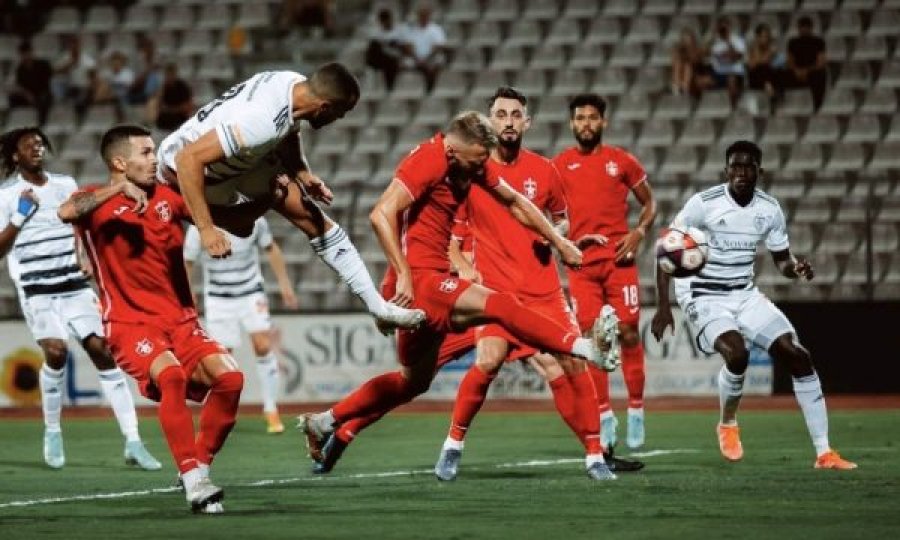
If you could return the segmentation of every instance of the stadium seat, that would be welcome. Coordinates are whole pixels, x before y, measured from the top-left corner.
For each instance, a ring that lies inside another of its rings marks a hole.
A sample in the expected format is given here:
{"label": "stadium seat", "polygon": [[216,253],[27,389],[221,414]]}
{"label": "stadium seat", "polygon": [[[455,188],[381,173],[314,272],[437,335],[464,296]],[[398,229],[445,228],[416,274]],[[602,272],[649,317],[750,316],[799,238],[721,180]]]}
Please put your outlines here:
{"label": "stadium seat", "polygon": [[[597,44],[614,45],[621,42],[622,34],[622,29],[621,24],[616,18],[598,17],[592,21],[582,43],[585,45]],[[574,43],[563,36],[567,34],[570,36],[573,34],[572,29],[563,27],[558,31],[562,34],[558,38],[565,40],[560,43]],[[552,30],[550,35],[548,35],[547,41],[552,42],[550,38],[553,34]]]}
{"label": "stadium seat", "polygon": [[425,96],[426,92],[424,79],[420,73],[412,71],[403,71],[398,75],[393,89],[390,93],[390,99],[403,100],[420,100]]}
{"label": "stadium seat", "polygon": [[635,156],[642,165],[650,178],[653,178],[657,171],[659,164],[657,153],[653,147],[641,146],[636,146],[631,153]]}
{"label": "stadium seat", "polygon": [[852,61],[879,61],[883,60],[887,57],[888,45],[885,36],[879,36],[867,35],[858,37],[852,57]]}
{"label": "stadium seat", "polygon": [[691,115],[692,109],[692,103],[690,97],[683,95],[664,94],[659,100],[656,106],[654,116],[659,118],[676,119],[686,119]]}
{"label": "stadium seat", "polygon": [[872,173],[878,173],[887,170],[900,170],[900,141],[895,141],[885,141],[877,145],[872,158],[867,166],[867,170]]}
{"label": "stadium seat", "polygon": [[342,157],[339,161],[337,168],[331,178],[331,183],[336,186],[352,184],[352,183],[368,181],[372,172],[371,161],[368,155],[360,153],[352,152],[347,155]]}
{"label": "stadium seat", "polygon": [[655,42],[659,40],[663,26],[657,17],[643,15],[645,16],[635,17],[631,20],[631,26],[629,31],[624,38],[626,43],[642,44]]}
{"label": "stadium seat", "polygon": [[575,1],[571,2],[568,2],[562,16],[563,18],[584,19],[594,19],[597,14],[599,4],[596,2],[588,2]]}
{"label": "stadium seat", "polygon": [[426,98],[418,103],[418,110],[412,122],[413,125],[443,125],[447,123],[453,114],[447,100],[436,96],[431,96]]}
{"label": "stadium seat", "polygon": [[900,10],[884,9],[880,9],[873,14],[872,20],[867,30],[867,36],[879,36],[896,37],[897,28],[900,28]]}
{"label": "stadium seat", "polygon": [[357,134],[356,143],[353,147],[352,153],[365,154],[373,154],[379,156],[386,154],[390,148],[390,139],[385,129],[374,126],[369,126],[364,128]]}
{"label": "stadium seat", "polygon": [[190,32],[185,32],[180,44],[177,54],[181,57],[193,56],[198,57],[205,57],[211,54],[216,47],[217,44],[214,38],[214,32],[207,30],[196,29]]}
{"label": "stadium seat", "polygon": [[[791,250],[796,253],[801,254],[812,253],[815,246],[815,237],[812,225],[804,223],[794,223],[789,230],[789,238]],[[771,261],[766,261],[767,265],[771,265]]]}
{"label": "stadium seat", "polygon": [[756,12],[757,8],[758,0],[730,0],[723,2],[720,11],[721,14],[730,15],[748,15]]}
{"label": "stadium seat", "polygon": [[752,43],[755,35],[754,33],[757,26],[764,24],[768,26],[772,34],[773,39],[778,40],[782,38],[784,33],[784,29],[783,24],[777,13],[767,12],[755,13],[750,20],[745,34],[745,38],[748,43]]}
{"label": "stadium seat", "polygon": [[100,5],[91,7],[87,13],[84,25],[82,27],[82,32],[90,32],[99,33],[111,31],[118,26],[118,15],[113,7]]}
{"label": "stadium seat", "polygon": [[410,114],[409,109],[406,103],[402,101],[392,100],[384,100],[379,106],[378,111],[372,120],[373,125],[385,127],[399,127],[408,124],[410,120]]}
{"label": "stadium seat", "polygon": [[669,85],[669,70],[665,68],[646,66],[638,70],[633,86],[630,90],[645,93],[656,94],[668,89]]}
{"label": "stadium seat", "polygon": [[73,7],[56,7],[50,12],[48,20],[43,29],[43,33],[48,34],[73,34],[78,33],[81,29],[81,15],[77,9]]}
{"label": "stadium seat", "polygon": [[544,43],[533,52],[529,65],[529,70],[538,70],[557,69],[566,65],[566,55],[562,46],[558,45]]}
{"label": "stadium seat", "polygon": [[852,90],[844,88],[835,88],[826,93],[823,104],[819,112],[822,114],[841,115],[851,115],[856,109],[856,99]]}
{"label": "stadium seat", "polygon": [[718,9],[718,0],[691,0],[693,1],[688,1],[683,4],[681,9],[681,13],[688,14],[693,14],[706,16],[713,13],[716,13]]}
{"label": "stadium seat", "polygon": [[609,62],[610,67],[639,68],[645,63],[645,55],[643,46],[638,44],[621,42],[614,46],[610,55]]}
{"label": "stadium seat", "polygon": [[874,252],[879,253],[896,253],[900,248],[900,235],[898,235],[898,224],[896,223],[874,223],[872,234],[872,247]]}
{"label": "stadium seat", "polygon": [[522,14],[523,19],[530,21],[532,20],[547,21],[555,19],[560,16],[560,9],[556,2],[525,2],[525,8]]}
{"label": "stadium seat", "polygon": [[555,138],[553,129],[551,124],[544,122],[533,123],[525,136],[525,145],[537,152],[545,155],[554,148]]}
{"label": "stadium seat", "polygon": [[777,115],[786,116],[810,116],[813,112],[813,105],[811,96],[809,90],[801,88],[786,91],[783,102],[776,110]]}
{"label": "stadium seat", "polygon": [[795,143],[789,157],[784,165],[784,169],[790,171],[817,171],[822,167],[823,160],[821,147],[817,144],[803,143]]}
{"label": "stadium seat", "polygon": [[[651,108],[651,103],[647,95],[638,91],[632,91],[621,96],[615,109],[612,116],[619,120],[635,120],[642,121],[650,116]],[[673,130],[668,120],[664,121],[669,124],[668,128],[671,136]]]}
{"label": "stadium seat", "polygon": [[865,163],[865,152],[861,144],[857,143],[851,143],[841,142],[836,144],[832,148],[832,154],[827,166],[828,171],[839,172],[843,171],[850,172],[857,172],[863,170]]}
{"label": "stadium seat", "polygon": [[512,71],[524,68],[526,64],[524,48],[519,45],[509,45],[505,43],[497,49],[496,48],[488,69],[493,70],[508,70]]}
{"label": "stadium seat", "polygon": [[486,8],[482,14],[481,19],[489,21],[499,21],[503,22],[515,20],[519,15],[520,9],[516,0],[493,0],[486,4]]}
{"label": "stadium seat", "polygon": [[883,63],[880,75],[878,79],[876,87],[881,88],[900,88],[900,58],[896,58]]}
{"label": "stadium seat", "polygon": [[653,118],[644,122],[637,144],[646,147],[666,147],[674,144],[675,135],[675,131],[671,120],[663,118]]}
{"label": "stadium seat", "polygon": [[268,27],[272,25],[272,19],[268,5],[256,2],[244,2],[239,4],[236,24],[246,29],[260,29]]}
{"label": "stadium seat", "polygon": [[670,47],[678,42],[682,29],[690,29],[694,31],[702,42],[705,31],[705,26],[699,16],[690,14],[678,14],[670,20],[669,28],[662,41]]}
{"label": "stadium seat", "polygon": [[342,156],[347,155],[350,151],[352,140],[352,128],[341,123],[337,123],[323,128],[317,132],[312,154],[326,156]]}
{"label": "stadium seat", "polygon": [[78,179],[79,185],[94,185],[107,183],[109,175],[109,171],[105,163],[99,157],[98,152],[98,148],[94,148],[91,156],[86,159],[81,170],[80,170]]}
{"label": "stadium seat", "polygon": [[872,81],[871,69],[867,62],[850,62],[842,64],[839,76],[835,84],[835,88],[864,89],[871,87]]}
{"label": "stadium seat", "polygon": [[794,11],[796,7],[796,0],[762,0],[759,9],[763,12],[767,12],[790,13]]}
{"label": "stadium seat", "polygon": [[224,30],[229,28],[232,23],[232,19],[231,12],[228,6],[216,3],[210,3],[202,7],[197,22],[197,28],[202,29]]}
{"label": "stadium seat", "polygon": [[[613,118],[608,124],[603,133],[603,143],[625,148],[629,148],[635,143],[635,130],[633,122]],[[571,139],[571,135],[568,126],[564,126],[563,131],[559,136]]]}
{"label": "stadium seat", "polygon": [[868,91],[859,112],[874,114],[891,114],[897,111],[897,98],[894,89],[887,88],[872,87]]}
{"label": "stadium seat", "polygon": [[818,115],[810,118],[806,131],[801,140],[806,143],[830,143],[838,140],[840,135],[840,126],[837,117],[831,116]]}
{"label": "stadium seat", "polygon": [[840,64],[849,60],[850,58],[850,49],[848,46],[848,40],[850,39],[840,36],[824,36],[828,62],[834,64]]}
{"label": "stadium seat", "polygon": [[542,96],[545,92],[548,84],[543,71],[533,70],[521,70],[516,75],[514,82],[515,87],[523,93],[529,98]]}
{"label": "stadium seat", "polygon": [[704,146],[710,146],[716,141],[716,132],[712,120],[696,117],[689,119],[678,141],[679,145]]}
{"label": "stadium seat", "polygon": [[502,42],[500,28],[497,22],[480,20],[474,23],[468,35],[467,45],[471,47],[496,47]]}
{"label": "stadium seat", "polygon": [[[753,140],[757,140],[755,124],[753,117],[743,111],[735,111],[725,122],[722,132],[719,139],[719,145],[723,149],[735,141],[740,139]],[[796,124],[793,124],[793,132],[796,136]]]}
{"label": "stadium seat", "polygon": [[536,121],[559,124],[564,123],[568,123],[569,119],[568,98],[564,96],[545,96],[540,98]]}
{"label": "stadium seat", "polygon": [[193,9],[187,5],[179,4],[172,4],[162,11],[162,16],[159,25],[159,30],[176,31],[185,31],[193,29],[196,21]]}
{"label": "stadium seat", "polygon": [[520,46],[534,46],[540,44],[542,40],[542,35],[541,28],[537,21],[531,20],[526,20],[512,24],[510,28],[510,34],[503,43],[503,47]]}
{"label": "stadium seat", "polygon": [[572,96],[584,92],[587,87],[588,80],[583,70],[570,69],[562,71],[557,71],[556,78],[550,90],[550,95],[563,96]]}
{"label": "stadium seat", "polygon": [[881,199],[881,205],[877,217],[881,222],[900,224],[900,193],[886,196]]}
{"label": "stadium seat", "polygon": [[695,112],[695,116],[699,118],[716,119],[723,119],[728,117],[732,110],[728,95],[726,91],[707,91],[701,96],[700,104]]}
{"label": "stadium seat", "polygon": [[848,10],[870,10],[876,7],[880,0],[843,0],[841,7]]}
{"label": "stadium seat", "polygon": [[670,0],[645,0],[641,13],[644,15],[661,15],[670,16],[676,14],[678,7],[678,3]]}
{"label": "stadium seat", "polygon": [[667,149],[666,157],[657,175],[665,179],[671,179],[680,175],[689,175],[694,173],[698,165],[698,158],[696,149],[692,146],[675,145]]}
{"label": "stadium seat", "polygon": [[[470,93],[470,97],[481,100],[494,94],[497,88],[508,84],[507,78],[505,74],[501,72],[489,72],[484,73],[477,78]],[[479,110],[484,107],[478,107]]]}
{"label": "stadium seat", "polygon": [[864,223],[867,218],[867,214],[869,203],[865,198],[847,197],[842,198],[835,219],[840,222],[855,223]]}
{"label": "stadium seat", "polygon": [[[595,78],[590,90],[591,90],[603,96],[620,96],[626,94],[627,88],[627,77],[623,68],[611,67],[606,67],[596,71]],[[648,112],[651,107],[649,101],[643,106]]]}
{"label": "stadium seat", "polygon": [[[803,197],[807,191],[807,187],[805,183],[801,181],[791,181],[784,177],[775,177],[771,185],[764,191],[778,200],[784,206],[792,204]],[[765,165],[766,162],[770,160],[768,154],[764,154],[764,165],[766,169],[772,169],[772,165]]]}
{"label": "stadium seat", "polygon": [[770,144],[790,144],[797,140],[799,135],[797,125],[795,119],[787,116],[774,116],[769,119],[762,140]]}
{"label": "stadium seat", "polygon": [[649,56],[646,63],[647,66],[655,68],[663,68],[669,72],[671,68],[672,58],[672,45],[664,40],[662,40],[652,45]]}
{"label": "stadium seat", "polygon": [[805,12],[812,12],[816,11],[821,12],[830,12],[836,10],[837,6],[837,0],[801,0],[798,11]]}
{"label": "stadium seat", "polygon": [[884,138],[885,142],[896,142],[900,141],[900,114],[895,114],[892,119],[891,124]]}
{"label": "stadium seat", "polygon": [[51,139],[52,143],[56,137],[68,135],[75,129],[78,123],[74,108],[66,104],[60,104],[51,108],[48,114],[48,122],[43,126],[43,130]]}
{"label": "stadium seat", "polygon": [[88,110],[80,127],[80,131],[86,133],[92,133],[101,134],[108,130],[110,126],[117,123],[117,119],[115,109],[112,105],[94,105]]}
{"label": "stadium seat", "polygon": [[450,70],[460,72],[481,72],[485,67],[485,61],[483,52],[481,48],[469,45],[454,51],[452,60],[449,67]]}
{"label": "stadium seat", "polygon": [[477,20],[481,17],[481,6],[477,0],[452,0],[443,13],[443,18],[444,22],[473,22]]}
{"label": "stadium seat", "polygon": [[[603,44],[595,42],[593,43],[586,43],[575,47],[574,51],[569,63],[569,68],[578,69],[584,68],[595,69],[606,64],[606,55]],[[623,87],[627,81],[623,79],[621,82]],[[603,70],[609,68],[599,68]]]}
{"label": "stadium seat", "polygon": [[[841,278],[841,282],[847,284],[863,284],[868,282],[868,265],[865,256],[864,250],[861,250],[853,256],[848,258],[844,272]],[[877,256],[873,261],[872,283],[877,283],[880,279],[883,269],[881,261]]]}

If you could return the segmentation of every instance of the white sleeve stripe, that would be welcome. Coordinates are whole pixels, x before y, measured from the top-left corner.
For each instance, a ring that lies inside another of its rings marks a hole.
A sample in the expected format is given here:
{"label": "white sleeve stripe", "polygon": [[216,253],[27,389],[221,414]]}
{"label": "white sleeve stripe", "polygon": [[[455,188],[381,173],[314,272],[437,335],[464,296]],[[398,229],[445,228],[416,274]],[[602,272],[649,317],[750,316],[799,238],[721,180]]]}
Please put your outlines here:
{"label": "white sleeve stripe", "polygon": [[411,200],[415,200],[415,197],[414,197],[412,192],[404,181],[398,177],[394,176],[394,181],[396,182],[406,191],[409,196]]}

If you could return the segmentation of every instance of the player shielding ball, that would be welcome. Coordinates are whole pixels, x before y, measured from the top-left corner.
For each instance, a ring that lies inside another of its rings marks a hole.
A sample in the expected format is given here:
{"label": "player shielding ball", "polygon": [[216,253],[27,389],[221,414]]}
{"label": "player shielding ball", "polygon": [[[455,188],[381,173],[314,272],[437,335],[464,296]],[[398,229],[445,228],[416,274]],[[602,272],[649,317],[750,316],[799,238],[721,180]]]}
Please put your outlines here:
{"label": "player shielding ball", "polygon": [[159,148],[159,179],[181,191],[199,233],[201,245],[213,257],[225,257],[231,253],[230,240],[221,228],[244,238],[251,233],[256,219],[273,208],[310,238],[310,243],[319,257],[337,273],[383,327],[416,327],[424,318],[422,311],[403,309],[384,300],[375,286],[357,250],[343,229],[326,215],[311,198],[330,204],[332,194],[322,181],[311,172],[303,152],[299,128],[304,119],[316,130],[335,121],[354,108],[360,96],[358,82],[342,64],[330,63],[320,67],[308,77],[291,71],[266,71],[238,84],[198,110],[196,114],[162,142]]}
{"label": "player shielding ball", "polygon": [[[244,378],[228,351],[209,337],[198,322],[182,255],[184,234],[181,223],[191,217],[185,204],[175,191],[156,182],[156,158],[150,132],[139,126],[112,127],[101,139],[101,154],[109,169],[109,185],[75,192],[58,210],[62,221],[75,222],[96,270],[108,340],[116,363],[137,381],[142,395],[159,403],[158,418],[185,489],[186,498],[195,512],[221,513],[223,490],[210,482],[209,467],[234,425]],[[203,403],[196,435],[191,412],[184,398]]]}
{"label": "player shielding ball", "polygon": [[[800,343],[796,331],[785,316],[754,284],[754,264],[758,243],[764,242],[780,272],[787,278],[811,280],[815,273],[807,260],[795,256],[790,250],[784,214],[776,199],[755,187],[763,171],[761,167],[762,152],[753,142],[737,141],[726,149],[725,183],[691,196],[670,226],[683,230],[694,226],[706,233],[709,245],[709,260],[697,276],[674,279],[676,300],[695,330],[698,347],[705,353],[719,352],[725,361],[718,378],[721,416],[717,428],[720,451],[727,461],[738,461],[744,456],[736,416],[741,398],[749,356],[745,342],[750,341],[765,350],[777,361],[788,367],[792,375],[794,392],[803,414],[817,455],[814,468],[853,469],[857,465],[844,459],[830,447],[826,406],[820,382],[809,353]],[[669,294],[670,274],[657,270],[658,309],[652,321],[652,331],[657,340],[661,339],[666,328],[673,325]]]}

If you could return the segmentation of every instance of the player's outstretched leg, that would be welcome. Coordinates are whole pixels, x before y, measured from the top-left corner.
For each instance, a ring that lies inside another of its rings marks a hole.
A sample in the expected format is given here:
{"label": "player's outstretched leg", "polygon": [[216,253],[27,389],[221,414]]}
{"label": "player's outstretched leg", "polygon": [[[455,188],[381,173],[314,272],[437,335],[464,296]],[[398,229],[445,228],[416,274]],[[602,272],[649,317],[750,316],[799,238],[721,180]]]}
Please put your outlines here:
{"label": "player's outstretched leg", "polygon": [[332,432],[327,435],[321,449],[321,457],[320,461],[314,461],[312,470],[313,474],[327,474],[331,472],[349,445],[361,431],[381,418],[384,414],[373,414],[359,418],[354,418],[345,422]]}
{"label": "player's outstretched leg", "polygon": [[61,369],[54,369],[45,363],[41,368],[39,378],[42,400],[42,405],[45,427],[43,446],[44,461],[50,467],[56,469],[62,468],[65,463],[65,458],[61,428],[61,421],[62,397],[65,369],[64,364]]}

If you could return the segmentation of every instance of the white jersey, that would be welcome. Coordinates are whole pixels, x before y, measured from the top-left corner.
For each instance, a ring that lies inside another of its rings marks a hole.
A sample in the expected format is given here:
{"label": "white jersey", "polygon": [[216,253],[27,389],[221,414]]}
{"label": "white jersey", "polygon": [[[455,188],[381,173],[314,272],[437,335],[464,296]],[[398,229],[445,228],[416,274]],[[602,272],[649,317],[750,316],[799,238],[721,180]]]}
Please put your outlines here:
{"label": "white jersey", "polygon": [[74,179],[67,175],[44,173],[48,181],[41,187],[27,181],[19,174],[10,177],[0,185],[0,230],[5,229],[16,212],[20,195],[25,190],[32,189],[40,205],[32,217],[26,221],[16,237],[8,256],[9,274],[19,290],[26,296],[59,294],[91,288],[87,277],[82,270],[77,257],[74,231],[72,226],[61,221],[57,214],[59,208],[78,188]]}
{"label": "white jersey", "polygon": [[731,291],[754,289],[754,265],[758,244],[764,241],[768,251],[781,251],[789,248],[785,218],[779,203],[772,197],[757,189],[750,203],[743,207],[737,204],[728,192],[727,185],[722,184],[693,195],[674,219],[672,227],[697,227],[708,235],[709,256],[706,264],[698,275],[674,280],[676,296],[681,297],[689,294],[693,296],[727,294]]}
{"label": "white jersey", "polygon": [[[158,150],[158,160],[161,166],[158,174],[160,181],[172,182],[166,168],[177,174],[175,156],[180,149],[211,131],[215,131],[225,157],[206,166],[205,175],[207,187],[226,183],[231,187],[222,190],[224,200],[219,200],[214,193],[209,196],[211,204],[231,204],[239,201],[226,199],[237,192],[252,198],[269,190],[269,181],[281,165],[274,151],[279,143],[290,134],[297,136],[301,122],[293,122],[292,92],[295,85],[306,80],[303,75],[290,71],[265,71],[257,74],[245,81],[236,85],[202,107],[178,129],[163,140]],[[251,175],[253,180],[250,184],[246,181]]]}
{"label": "white jersey", "polygon": [[184,245],[184,259],[193,262],[200,261],[203,267],[204,283],[204,294],[209,298],[237,298],[263,291],[263,279],[260,267],[259,248],[265,249],[272,245],[273,239],[268,223],[264,218],[260,218],[255,222],[252,234],[245,239],[226,232],[231,243],[232,254],[226,258],[213,258],[202,248],[198,230],[191,224],[186,234]]}

